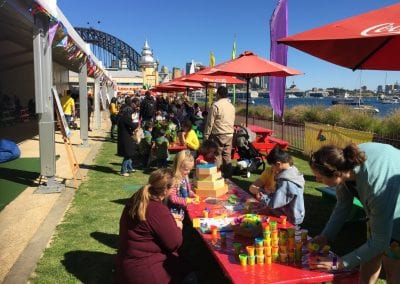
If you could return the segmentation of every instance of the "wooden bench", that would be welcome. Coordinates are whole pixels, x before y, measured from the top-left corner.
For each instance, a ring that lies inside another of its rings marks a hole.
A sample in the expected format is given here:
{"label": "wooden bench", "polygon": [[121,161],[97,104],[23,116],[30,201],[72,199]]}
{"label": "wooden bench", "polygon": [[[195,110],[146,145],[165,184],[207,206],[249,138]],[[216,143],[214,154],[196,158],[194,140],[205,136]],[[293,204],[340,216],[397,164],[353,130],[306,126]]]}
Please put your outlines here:
{"label": "wooden bench", "polygon": [[[353,202],[353,207],[351,212],[348,217],[347,222],[358,221],[360,221],[365,219],[365,213],[363,209],[363,205],[362,204],[358,198],[354,197]],[[328,203],[336,203],[336,191],[334,188],[330,187],[316,187],[315,189],[320,192],[322,193],[322,200],[323,200]]]}

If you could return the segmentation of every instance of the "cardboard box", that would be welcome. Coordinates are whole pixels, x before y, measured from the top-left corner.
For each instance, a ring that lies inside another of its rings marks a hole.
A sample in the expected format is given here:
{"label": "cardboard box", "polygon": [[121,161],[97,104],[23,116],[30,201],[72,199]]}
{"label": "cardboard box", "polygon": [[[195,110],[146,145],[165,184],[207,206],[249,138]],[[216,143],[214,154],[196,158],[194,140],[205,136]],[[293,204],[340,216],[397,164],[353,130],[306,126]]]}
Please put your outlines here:
{"label": "cardboard box", "polygon": [[214,173],[206,175],[202,175],[196,176],[197,178],[197,180],[202,181],[212,181],[217,180],[221,178],[222,178],[222,176],[221,172],[218,172]]}
{"label": "cardboard box", "polygon": [[213,164],[201,164],[196,166],[196,176],[207,176],[214,173],[217,173],[217,167]]}
{"label": "cardboard box", "polygon": [[219,178],[221,179],[213,180],[199,180],[195,181],[195,184],[197,188],[204,189],[216,189],[224,186],[225,182],[223,178]]}
{"label": "cardboard box", "polygon": [[196,194],[202,197],[219,197],[225,195],[228,191],[228,185],[226,184],[224,184],[224,186],[220,188],[214,189],[195,188],[195,190]]}

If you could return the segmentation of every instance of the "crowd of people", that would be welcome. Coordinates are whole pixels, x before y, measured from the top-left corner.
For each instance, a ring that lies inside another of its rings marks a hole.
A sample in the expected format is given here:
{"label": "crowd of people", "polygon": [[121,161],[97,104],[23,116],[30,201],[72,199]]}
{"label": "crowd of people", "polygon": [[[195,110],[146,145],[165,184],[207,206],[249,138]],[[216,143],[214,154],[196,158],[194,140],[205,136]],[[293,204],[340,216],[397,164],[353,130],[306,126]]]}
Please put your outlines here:
{"label": "crowd of people", "polygon": [[[234,130],[235,110],[233,106],[228,100],[226,87],[219,87],[217,91],[218,100],[210,108],[210,112],[202,111],[197,103],[191,104],[186,98],[173,99],[160,96],[154,97],[150,91],[146,92],[144,97],[137,96],[113,98],[109,106],[111,125],[111,138],[117,140],[118,148],[117,152],[123,159],[120,172],[121,176],[127,176],[137,168],[146,168],[151,166],[166,167],[170,156],[168,149],[171,144],[179,144],[187,148],[195,158],[200,154],[201,145],[200,141],[203,137],[203,143],[210,140],[216,144],[215,162],[222,170],[225,178],[229,178],[232,174],[231,159],[232,139]],[[114,134],[117,127],[117,136]]]}
{"label": "crowd of people", "polygon": [[[118,251],[117,272],[121,283],[133,283],[140,282],[142,278],[136,278],[136,271],[150,283],[166,282],[187,283],[195,283],[196,279],[187,264],[180,258],[179,249],[182,244],[182,220],[184,216],[180,212],[197,197],[191,186],[189,174],[196,164],[205,163],[216,163],[226,178],[231,176],[231,153],[234,117],[234,110],[227,99],[226,89],[220,88],[217,93],[217,102],[212,105],[208,114],[203,117],[203,143],[192,137],[197,134],[192,129],[193,117],[198,118],[201,113],[187,102],[175,109],[185,109],[184,114],[171,110],[171,104],[161,105],[147,94],[145,99],[137,104],[122,105],[117,115],[118,135],[118,147],[125,134],[130,142],[136,140],[139,158],[143,166],[147,166],[150,161],[143,158],[144,153],[153,151],[160,159],[157,163],[159,169],[151,173],[148,184],[133,195],[123,212],[120,223],[120,242]],[[392,146],[376,143],[365,143],[358,146],[351,144],[343,148],[332,145],[324,146],[312,154],[309,163],[317,181],[336,188],[337,203],[326,226],[320,235],[316,236],[310,241],[317,244],[321,247],[334,240],[351,209],[354,197],[359,198],[366,213],[368,230],[367,241],[357,249],[341,257],[331,256],[320,256],[309,258],[310,268],[328,271],[350,269],[360,266],[360,283],[376,283],[383,264],[385,268],[387,283],[395,283],[399,279],[400,257],[399,253],[400,235],[400,151]],[[297,226],[301,225],[305,217],[304,191],[305,181],[303,174],[297,169],[292,158],[288,152],[276,147],[266,157],[268,165],[258,179],[252,183],[248,190],[264,205],[269,214],[277,216],[285,215],[291,223]],[[162,155],[157,151],[166,152],[171,141],[167,135],[172,123],[175,129],[183,132],[174,137],[187,145],[187,149],[177,153],[173,162],[172,169],[168,168],[169,155]],[[135,154],[121,151],[124,158],[121,174],[133,170],[132,162],[128,162]],[[145,109],[150,101],[154,104],[152,117],[147,116]],[[132,115],[135,111],[139,113],[139,119],[135,122]],[[143,127],[142,134],[137,132]],[[165,126],[158,129],[158,125]]]}

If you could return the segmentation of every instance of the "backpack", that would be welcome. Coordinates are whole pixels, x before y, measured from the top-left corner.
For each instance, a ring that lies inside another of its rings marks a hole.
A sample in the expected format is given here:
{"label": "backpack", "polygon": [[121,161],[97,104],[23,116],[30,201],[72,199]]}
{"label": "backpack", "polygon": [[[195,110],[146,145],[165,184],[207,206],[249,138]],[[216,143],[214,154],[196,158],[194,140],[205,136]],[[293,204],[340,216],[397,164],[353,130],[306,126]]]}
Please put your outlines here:
{"label": "backpack", "polygon": [[143,118],[152,118],[154,114],[154,101],[150,100],[151,99],[146,99],[144,102],[143,106],[142,115]]}

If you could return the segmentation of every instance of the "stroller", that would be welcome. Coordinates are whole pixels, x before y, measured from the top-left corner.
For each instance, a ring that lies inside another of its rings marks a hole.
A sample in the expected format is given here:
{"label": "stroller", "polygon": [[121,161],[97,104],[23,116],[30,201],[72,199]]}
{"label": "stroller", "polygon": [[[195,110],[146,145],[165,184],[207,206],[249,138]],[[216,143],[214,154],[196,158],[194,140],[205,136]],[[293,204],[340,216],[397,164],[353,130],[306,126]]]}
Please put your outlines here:
{"label": "stroller", "polygon": [[265,170],[265,166],[264,155],[259,152],[251,143],[255,138],[255,134],[246,128],[239,125],[235,125],[234,128],[235,130],[233,140],[233,149],[238,152],[239,158],[237,161],[237,171],[249,178],[251,173],[258,169],[262,164],[262,170]]}

